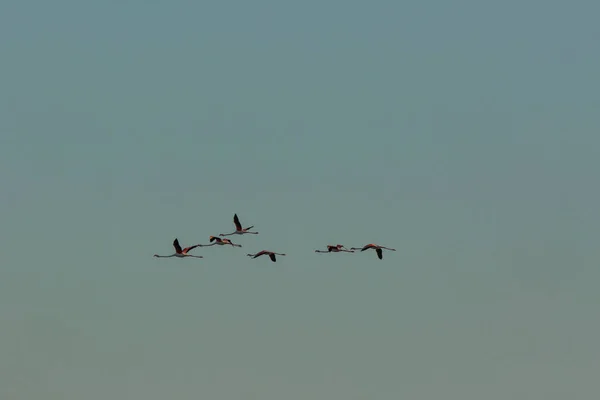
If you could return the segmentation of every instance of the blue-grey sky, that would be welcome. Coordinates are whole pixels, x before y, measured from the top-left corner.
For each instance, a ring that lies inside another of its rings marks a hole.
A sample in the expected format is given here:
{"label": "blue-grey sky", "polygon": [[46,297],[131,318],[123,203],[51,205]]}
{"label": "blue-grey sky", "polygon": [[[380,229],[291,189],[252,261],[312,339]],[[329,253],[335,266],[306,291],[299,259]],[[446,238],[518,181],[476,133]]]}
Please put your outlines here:
{"label": "blue-grey sky", "polygon": [[[301,1],[11,1],[0,8],[0,212],[0,397],[7,400],[202,399],[355,399],[542,400],[585,399],[599,392],[599,243],[600,99],[599,4],[591,1]],[[232,238],[244,247],[197,249],[204,259],[154,259],[153,253],[170,254],[175,236],[184,245],[208,242],[208,236],[233,230],[233,213],[261,233]],[[396,248],[379,261],[373,251],[357,254],[314,254],[329,243],[358,246],[373,242]],[[244,255],[264,249],[288,253],[276,263]]]}

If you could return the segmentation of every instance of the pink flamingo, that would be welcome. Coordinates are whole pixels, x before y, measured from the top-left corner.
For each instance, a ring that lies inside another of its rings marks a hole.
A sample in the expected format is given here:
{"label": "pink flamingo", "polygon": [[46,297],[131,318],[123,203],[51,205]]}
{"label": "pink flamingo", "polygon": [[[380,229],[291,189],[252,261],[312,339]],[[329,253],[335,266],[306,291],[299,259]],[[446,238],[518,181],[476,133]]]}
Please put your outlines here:
{"label": "pink flamingo", "polygon": [[199,247],[199,245],[190,246],[183,249],[181,247],[176,237],[173,243],[175,250],[177,252],[171,255],[165,256],[154,254],[154,257],[163,258],[177,257],[180,258],[190,257],[197,258],[203,258],[203,256],[197,256],[189,254],[188,253],[188,252],[197,247]]}
{"label": "pink flamingo", "polygon": [[352,247],[351,250],[360,250],[361,252],[370,249],[375,249],[376,252],[379,259],[382,260],[383,258],[382,249],[384,249],[392,251],[397,251],[394,249],[385,247],[374,244],[368,244],[361,248],[356,248]]}
{"label": "pink flamingo", "polygon": [[254,254],[248,254],[246,255],[254,259],[265,254],[269,256],[272,262],[276,262],[276,255],[285,256],[287,255],[282,253],[277,253],[265,250],[264,250]]}
{"label": "pink flamingo", "polygon": [[315,250],[315,252],[320,253],[324,253],[341,252],[345,252],[354,253],[354,250],[349,250],[345,248],[346,247],[340,244],[339,244],[337,245],[327,245],[327,251],[321,250]]}
{"label": "pink flamingo", "polygon": [[242,247],[242,245],[233,243],[228,239],[225,238],[223,239],[213,236],[209,236],[211,244],[205,245],[198,245],[202,247],[207,247],[215,245],[230,245],[234,247]]}
{"label": "pink flamingo", "polygon": [[236,231],[228,234],[221,234],[218,236],[229,236],[235,234],[258,234],[258,232],[253,232],[249,231],[250,229],[254,227],[255,226],[250,226],[246,228],[242,228],[242,226],[237,215],[238,214],[234,214],[234,218],[233,220],[236,227]]}

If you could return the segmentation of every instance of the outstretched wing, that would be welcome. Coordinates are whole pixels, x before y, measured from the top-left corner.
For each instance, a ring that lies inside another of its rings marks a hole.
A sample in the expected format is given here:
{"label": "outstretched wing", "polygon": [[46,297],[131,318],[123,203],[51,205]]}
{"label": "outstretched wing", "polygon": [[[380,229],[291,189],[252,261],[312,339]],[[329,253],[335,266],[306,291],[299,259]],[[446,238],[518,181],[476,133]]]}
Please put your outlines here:
{"label": "outstretched wing", "polygon": [[271,253],[269,253],[269,255],[270,259],[274,262],[276,262],[276,258],[275,254]]}
{"label": "outstretched wing", "polygon": [[177,254],[181,254],[182,253],[182,249],[179,243],[177,238],[175,238],[174,242],[173,240],[173,245]]}
{"label": "outstretched wing", "polygon": [[222,240],[222,239],[217,237],[211,236],[210,237],[210,242],[212,243],[214,241],[221,242]]}
{"label": "outstretched wing", "polygon": [[199,246],[200,245],[192,245],[194,246],[187,247],[183,249],[183,253],[186,254],[191,250]]}
{"label": "outstretched wing", "polygon": [[261,251],[255,254],[253,258],[256,258],[265,254],[266,254],[266,251],[264,250]]}
{"label": "outstretched wing", "polygon": [[383,258],[382,253],[382,249],[380,248],[376,248],[376,252],[379,259],[381,260]]}
{"label": "outstretched wing", "polygon": [[236,230],[240,231],[242,230],[242,226],[237,215],[238,214],[234,214],[234,218],[233,220],[236,227]]}

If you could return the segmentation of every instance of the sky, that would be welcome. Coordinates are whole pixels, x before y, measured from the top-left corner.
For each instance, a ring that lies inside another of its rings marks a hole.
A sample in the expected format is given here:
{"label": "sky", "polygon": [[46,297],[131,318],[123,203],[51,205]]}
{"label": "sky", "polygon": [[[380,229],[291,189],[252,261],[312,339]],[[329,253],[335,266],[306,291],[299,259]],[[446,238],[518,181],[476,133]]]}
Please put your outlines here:
{"label": "sky", "polygon": [[[598,2],[549,0],[465,1],[189,1],[8,1],[0,10],[0,328],[0,397],[7,400],[186,399],[436,399],[584,399],[600,391],[599,305],[600,223],[598,173],[600,169],[600,62]],[[155,259],[152,254],[172,254],[174,237],[184,246],[208,242],[209,236],[233,231],[233,213],[260,234],[231,237],[243,248],[210,247],[193,250],[204,259]],[[397,249],[378,260],[374,252],[317,254],[313,250],[338,243],[355,248],[371,242]],[[265,249],[288,254],[273,263],[266,258],[250,259],[245,255]]]}

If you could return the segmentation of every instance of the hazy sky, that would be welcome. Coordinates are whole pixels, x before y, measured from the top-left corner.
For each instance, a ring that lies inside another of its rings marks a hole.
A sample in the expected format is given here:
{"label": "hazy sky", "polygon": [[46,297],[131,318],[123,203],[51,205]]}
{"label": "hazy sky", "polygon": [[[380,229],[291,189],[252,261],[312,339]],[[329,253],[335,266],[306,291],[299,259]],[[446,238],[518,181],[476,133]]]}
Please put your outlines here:
{"label": "hazy sky", "polygon": [[[590,1],[282,1],[8,1],[0,6],[0,328],[0,397],[7,400],[320,399],[564,400],[593,398],[600,391],[599,246],[600,96],[599,3]],[[205,259],[154,259],[153,253],[170,254],[175,236],[184,246],[208,242],[209,235],[232,231],[236,211],[245,225],[254,225],[260,234],[232,238],[244,248],[211,247],[194,251]],[[373,242],[398,249],[378,260],[373,251],[356,254],[314,254],[329,243],[358,246]],[[245,256],[263,249],[286,253],[277,263]]]}

